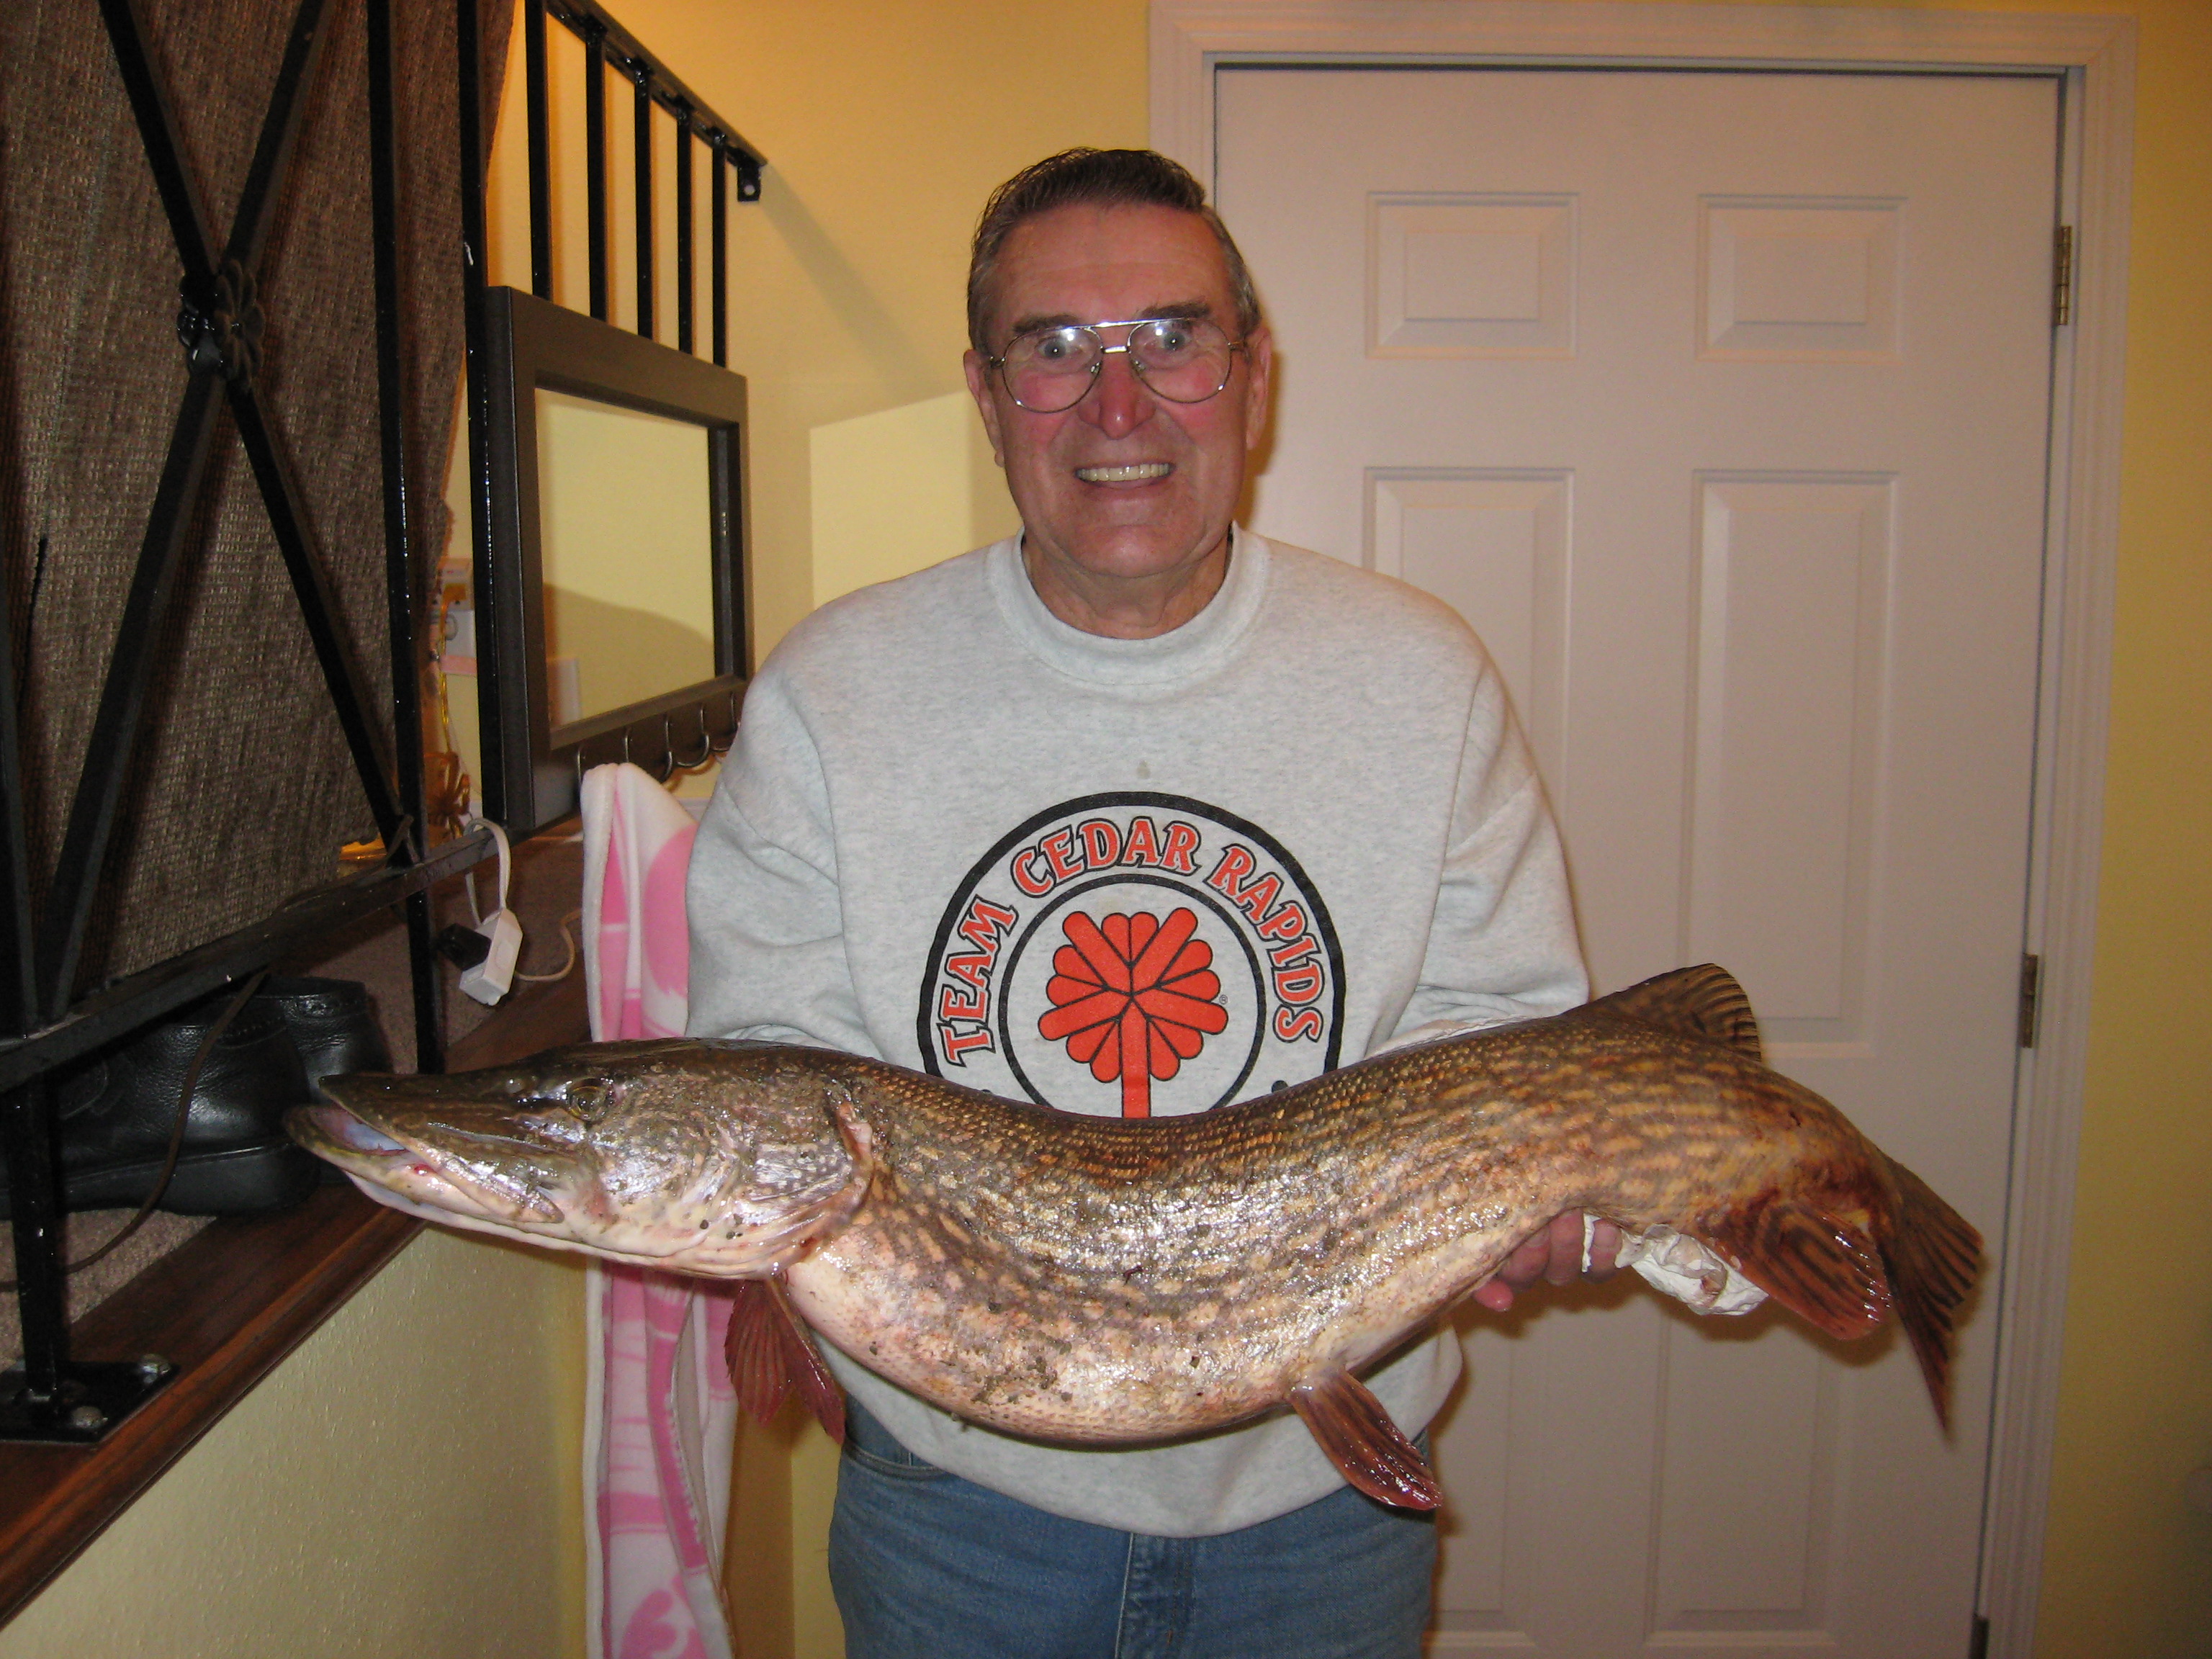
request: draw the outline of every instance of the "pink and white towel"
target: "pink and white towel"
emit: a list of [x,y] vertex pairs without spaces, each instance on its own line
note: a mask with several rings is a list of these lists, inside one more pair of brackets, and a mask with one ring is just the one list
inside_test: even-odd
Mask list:
[[[732,1301],[711,1285],[635,1267],[593,1262],[587,1290],[587,1370],[584,1456],[586,1503],[588,1659],[732,1659],[733,1644],[720,1572],[737,1408],[723,1354]],[[584,868],[582,933],[591,1033],[595,1041],[682,1035],[689,977],[684,884],[696,827],[692,816],[645,771],[628,763],[592,768],[582,780]]]
[[592,1036],[598,1041],[681,1036],[685,1027],[688,992],[688,935],[684,893],[696,825],[690,813],[646,771],[628,763],[593,767],[582,779],[584,953]]

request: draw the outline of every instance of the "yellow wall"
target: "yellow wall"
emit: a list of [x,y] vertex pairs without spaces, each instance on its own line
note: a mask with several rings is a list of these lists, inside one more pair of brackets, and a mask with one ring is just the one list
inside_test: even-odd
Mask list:
[[1012,531],[1015,516],[969,394],[963,389],[814,428],[810,434],[812,601],[817,606],[861,586],[895,578]]
[[[2185,1510],[2181,1480],[2212,1455],[2212,4],[2206,0],[1996,0],[1984,9],[2124,13],[2141,21],[2126,446],[2111,761],[2092,1058],[2079,1182],[2075,1259],[2039,1650],[2047,1659],[2201,1657],[2212,1638],[2212,1520]],[[1018,166],[1070,143],[1143,143],[1147,131],[1142,0],[623,0],[619,13],[771,156],[764,204],[732,213],[733,362],[751,381],[757,638],[763,652],[805,611],[860,574],[832,496],[858,489],[895,501],[898,466],[961,465],[950,425],[916,408],[958,392],[964,240],[985,192]],[[818,1567],[823,1492],[834,1468],[825,1443],[809,1430],[792,1462],[796,1605],[768,1621],[810,1659],[839,1651]],[[917,563],[1002,527],[978,494],[966,539],[943,501],[908,556]],[[874,475],[849,423],[884,416],[896,434]],[[1023,95],[1033,64],[1080,66],[1050,100]]]
[[2198,1659],[2212,1649],[2212,1517],[2185,1508],[2181,1484],[2190,1470],[2212,1462],[2212,6],[2203,0],[2150,0],[2132,9],[2141,25],[2121,537],[2112,724],[2089,1077],[2080,1164],[2061,1409],[2038,1648],[2044,1659]]
[[96,1659],[127,1654],[150,1659],[540,1659],[581,1653],[583,1607],[580,1460],[582,1333],[580,1266],[482,1241],[431,1232],[419,1238],[255,1390],[0,1633],[0,1659]]
[[[974,473],[974,436],[926,408],[885,434],[881,468],[832,434],[817,475],[816,430],[961,392],[966,241],[985,194],[1019,166],[1069,143],[1137,144],[1146,142],[1145,10],[1140,0],[829,0],[803,5],[747,0],[624,0],[616,13],[771,160],[762,203],[731,210],[731,366],[749,379],[756,642],[762,655],[819,599],[813,556],[817,511],[835,518],[857,496],[894,500],[900,474],[933,468],[966,478]],[[1002,491],[972,489],[969,520],[942,512],[910,544],[915,565],[952,555],[1013,527]],[[526,288],[520,146],[501,143],[490,275]],[[560,299],[582,304],[580,214],[556,209],[562,246]],[[1031,94],[1035,64],[1078,66],[1048,100]],[[633,321],[635,300],[623,277],[613,295],[616,321]],[[629,263],[627,210],[617,210],[617,275]],[[550,30],[557,69],[568,50],[559,27]],[[842,560],[833,554],[823,577],[834,592]],[[672,318],[672,291],[663,280],[660,313]],[[627,166],[617,133],[617,177]]]

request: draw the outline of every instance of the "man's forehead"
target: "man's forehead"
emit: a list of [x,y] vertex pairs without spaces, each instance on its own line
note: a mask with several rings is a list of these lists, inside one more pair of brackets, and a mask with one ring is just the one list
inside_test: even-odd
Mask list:
[[996,273],[994,306],[1010,334],[1035,327],[1159,316],[1226,318],[1235,308],[1227,266],[1218,240],[1204,218],[1173,209],[1146,205],[1100,208],[1079,204],[1038,216],[1016,227],[1003,246]]

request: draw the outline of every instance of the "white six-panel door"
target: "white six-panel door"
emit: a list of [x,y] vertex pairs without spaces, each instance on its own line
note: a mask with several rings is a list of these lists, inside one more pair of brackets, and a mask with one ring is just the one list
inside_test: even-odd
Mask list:
[[[1447,599],[1482,632],[1511,686],[1561,816],[1593,976],[1601,991],[1683,963],[1720,960],[1746,983],[1778,1066],[1826,1094],[1997,1242],[2002,1219],[2028,831],[2045,479],[2058,92],[2041,78],[1402,69],[1223,70],[1218,86],[1218,199],[1255,270],[1277,336],[1279,403],[1254,527],[1406,578]],[[1965,1337],[1952,1431],[1939,1432],[1902,1342],[1828,1343],[1771,1308],[1740,1322],[1700,1322],[1638,1286],[1535,1296],[1510,1318],[1466,1317],[1471,1374],[1438,1442],[1449,1503],[1435,1650],[1962,1659],[1972,1616],[1997,1298],[1986,1285]]]

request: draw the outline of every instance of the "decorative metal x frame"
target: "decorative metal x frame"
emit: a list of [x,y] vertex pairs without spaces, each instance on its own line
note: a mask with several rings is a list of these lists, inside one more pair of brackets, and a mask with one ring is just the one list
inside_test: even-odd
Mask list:
[[72,1000],[89,918],[111,847],[132,750],[143,726],[156,652],[215,445],[217,400],[228,400],[371,811],[387,846],[397,846],[403,828],[387,741],[368,713],[368,697],[289,456],[257,383],[264,319],[257,295],[257,269],[286,177],[325,34],[326,0],[301,0],[228,241],[217,249],[203,200],[185,163],[172,102],[149,55],[137,0],[100,0],[104,19],[184,272],[178,327],[190,372],[142,545],[39,933],[36,977],[43,1017],[58,1019]]
[[[326,0],[300,0],[228,238],[218,252],[202,198],[185,164],[173,102],[149,57],[138,0],[98,1],[183,270],[178,330],[189,374],[119,624],[52,882],[41,908],[30,893],[11,630],[0,629],[0,1144],[9,1174],[25,1364],[0,1376],[0,1437],[96,1441],[172,1374],[167,1365],[70,1362],[62,1291],[58,1174],[53,1159],[51,1070],[357,916],[404,900],[413,972],[417,1066],[442,1066],[428,884],[473,865],[491,848],[482,832],[427,850],[415,636],[416,581],[409,550],[402,397],[404,348],[398,263],[392,0],[363,0],[368,46],[370,175],[394,744],[370,716],[370,698],[290,461],[257,382],[264,321],[257,295],[258,268],[324,46]],[[215,447],[219,401],[228,404],[371,811],[392,858],[386,871],[337,887],[77,1001],[76,993],[90,917],[111,852],[133,750],[143,730],[157,654]],[[479,91],[473,46],[476,0],[459,0],[463,138],[477,143],[471,118]]]

